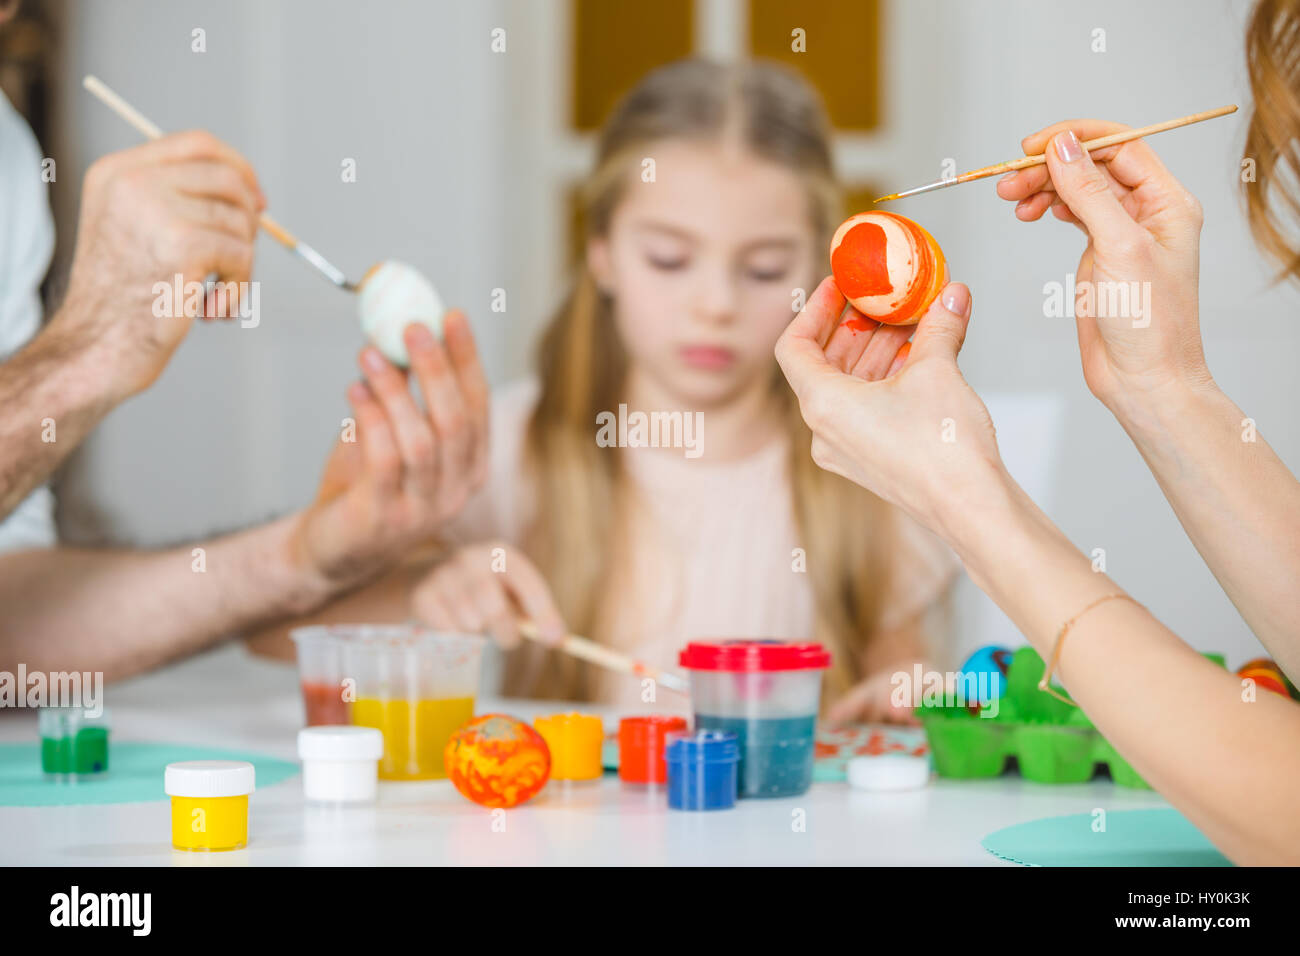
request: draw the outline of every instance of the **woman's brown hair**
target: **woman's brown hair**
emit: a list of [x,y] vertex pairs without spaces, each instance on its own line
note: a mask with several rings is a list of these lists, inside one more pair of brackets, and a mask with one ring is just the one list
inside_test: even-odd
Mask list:
[[[537,495],[535,517],[525,548],[546,577],[570,628],[604,643],[616,643],[616,635],[601,633],[601,600],[609,591],[610,553],[621,532],[618,516],[626,503],[621,450],[598,447],[594,439],[597,413],[618,407],[628,360],[614,324],[612,301],[601,292],[584,261],[571,292],[544,333],[539,350],[540,397],[528,427],[525,452]],[[817,94],[793,72],[772,63],[752,62],[731,65],[690,58],[650,72],[623,100],[601,131],[595,169],[582,189],[583,217],[587,238],[604,236],[626,183],[650,143],[684,139],[708,143],[733,138],[755,155],[796,172],[807,188],[811,226],[822,250],[844,211],[831,160],[829,125]],[[809,575],[817,607],[814,637],[829,646],[836,660],[827,681],[829,693],[841,693],[856,679],[861,650],[875,630],[890,550],[892,511],[874,495],[815,466],[810,456],[811,435],[774,360],[770,385],[790,437],[788,466],[794,513],[806,553],[819,570]],[[554,653],[539,661],[536,648],[520,648],[507,670],[506,693],[590,696],[585,672],[574,662]],[[808,290],[828,269],[823,261],[820,274],[807,277]]]
[[1246,139],[1244,158],[1255,163],[1255,180],[1243,182],[1250,226],[1258,245],[1280,264],[1279,279],[1300,279],[1300,0],[1260,0],[1247,27],[1246,56],[1254,104]]

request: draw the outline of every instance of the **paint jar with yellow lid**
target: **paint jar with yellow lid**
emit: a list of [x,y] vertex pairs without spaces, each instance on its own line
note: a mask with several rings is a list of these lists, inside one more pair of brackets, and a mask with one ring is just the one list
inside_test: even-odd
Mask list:
[[173,847],[179,850],[205,852],[236,850],[246,846],[248,837],[249,795],[255,790],[255,773],[253,764],[242,761],[203,760],[172,763],[165,768],[164,792],[171,798]]
[[564,781],[588,781],[600,778],[603,773],[602,753],[603,727],[600,716],[577,713],[562,713],[538,717],[534,721],[535,728],[545,741],[551,754],[550,779]]

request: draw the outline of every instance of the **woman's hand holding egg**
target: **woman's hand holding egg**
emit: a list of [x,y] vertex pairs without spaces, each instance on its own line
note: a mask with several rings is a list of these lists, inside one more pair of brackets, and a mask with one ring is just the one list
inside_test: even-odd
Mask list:
[[423,543],[460,510],[487,477],[488,388],[467,321],[461,312],[448,312],[444,325],[445,346],[425,324],[413,323],[405,328],[404,343],[412,362],[409,377],[418,381],[428,411],[420,408],[409,388],[408,375],[394,366],[373,346],[362,350],[360,363],[366,379],[351,386],[347,396],[353,410],[353,435],[347,425],[327,464],[315,503],[304,513],[295,538],[300,560],[332,586],[347,586],[365,580],[402,556],[410,547]]
[[[956,362],[970,316],[970,293],[962,284],[949,284],[920,320],[905,363],[897,360],[901,347],[897,338],[871,356],[871,342],[856,356],[843,329],[858,319],[856,311],[841,322],[847,300],[830,276],[821,283],[778,342],[775,355],[798,399],[803,417],[813,432],[812,454],[819,466],[848,478],[908,512],[931,529],[943,535],[956,510],[975,498],[984,485],[1003,482],[1006,474],[999,456],[993,426],[983,403],[962,377]],[[880,326],[871,339],[898,331]]]
[[1091,391],[1124,421],[1157,396],[1213,385],[1203,354],[1198,315],[1199,236],[1202,223],[1201,205],[1168,171],[1147,143],[1139,139],[1088,154],[1079,143],[1129,128],[1121,124],[1091,120],[1057,123],[1027,137],[1022,144],[1026,153],[1045,153],[1048,163],[1007,175],[998,184],[999,197],[1017,202],[1016,216],[1024,221],[1036,221],[1050,208],[1058,219],[1078,225],[1089,239],[1077,268],[1075,315],[1085,378]]

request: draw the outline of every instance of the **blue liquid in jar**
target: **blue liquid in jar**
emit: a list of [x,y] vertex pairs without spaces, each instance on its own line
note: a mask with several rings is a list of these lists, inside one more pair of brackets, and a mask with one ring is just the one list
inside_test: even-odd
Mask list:
[[774,798],[802,794],[811,786],[813,768],[816,714],[801,717],[773,718],[719,717],[696,713],[694,726],[698,730],[710,730],[736,733],[740,751],[739,780],[739,797]]

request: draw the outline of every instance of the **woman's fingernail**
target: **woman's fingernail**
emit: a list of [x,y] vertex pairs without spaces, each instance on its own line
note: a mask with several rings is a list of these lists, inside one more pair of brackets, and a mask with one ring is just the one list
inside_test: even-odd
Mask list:
[[1057,136],[1055,142],[1057,152],[1059,157],[1063,162],[1070,163],[1077,161],[1082,157],[1083,152],[1081,144],[1074,132],[1067,130],[1066,132]]
[[363,363],[367,369],[373,372],[379,373],[384,371],[386,367],[386,361],[378,350],[374,348],[366,348],[362,354],[362,359]]
[[1012,171],[1000,178],[998,184],[1000,185],[1013,181],[1018,175],[1018,171]]
[[945,309],[958,316],[964,316],[969,306],[969,294],[965,286],[959,283],[952,283],[944,290],[941,301]]

